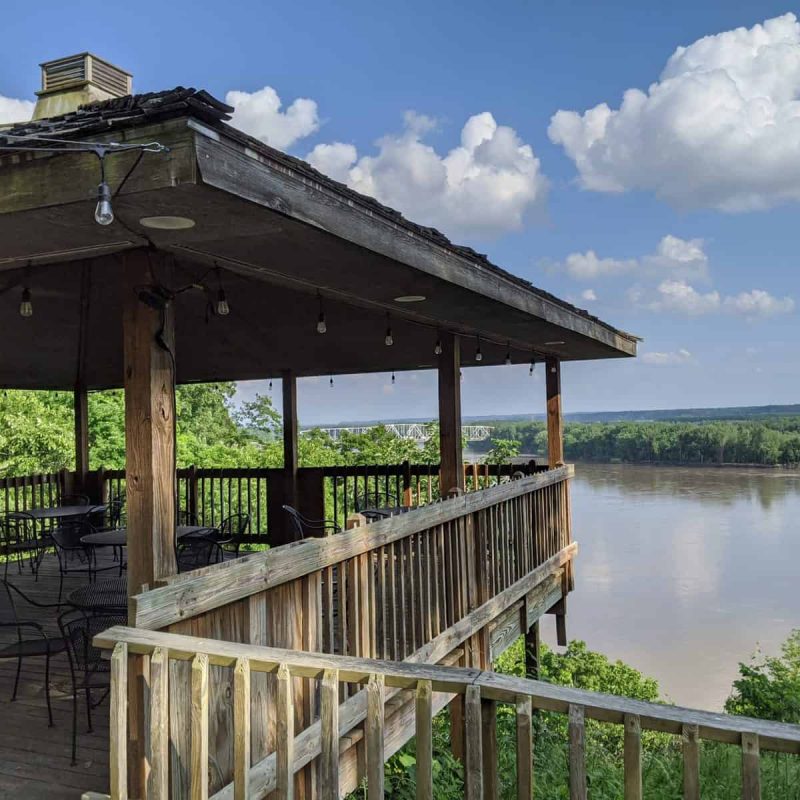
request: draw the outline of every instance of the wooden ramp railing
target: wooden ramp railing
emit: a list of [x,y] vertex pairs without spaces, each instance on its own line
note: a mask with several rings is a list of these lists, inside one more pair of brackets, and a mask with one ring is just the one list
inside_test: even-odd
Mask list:
[[[212,795],[213,800],[261,798],[273,792],[281,800],[295,797],[295,775],[316,757],[319,798],[337,800],[353,786],[341,773],[343,738],[352,738],[354,719],[360,722],[369,800],[384,797],[384,759],[398,748],[398,742],[389,738],[386,725],[392,700],[400,694],[412,698],[417,765],[417,798],[432,800],[432,718],[442,703],[456,694],[465,698],[465,797],[471,800],[497,796],[498,764],[494,731],[498,703],[511,704],[516,716],[517,798],[531,800],[534,782],[532,720],[534,708],[560,713],[568,716],[569,762],[569,795],[572,800],[587,800],[584,727],[587,718],[624,727],[625,800],[642,800],[641,731],[650,729],[683,737],[685,799],[699,800],[699,740],[706,739],[742,746],[742,797],[746,800],[760,799],[760,752],[769,750],[800,755],[800,727],[657,704],[506,676],[476,669],[362,659],[235,644],[115,626],[94,639],[97,646],[112,649],[111,800],[124,800],[128,790],[126,744],[128,660],[135,654],[148,659],[150,677],[148,751],[150,755],[147,797],[165,800],[169,795],[169,762],[173,754],[170,724],[171,704],[168,675],[174,661],[191,664],[191,700],[190,795],[193,800],[208,799],[209,713],[208,683],[210,665],[233,672],[235,763],[233,785]],[[258,775],[250,770],[251,723],[250,698],[252,676],[274,674],[277,686],[275,709],[280,733],[276,750]],[[293,684],[296,677],[319,680],[321,713],[315,732],[319,747],[311,748],[309,735],[295,736]],[[365,699],[355,715],[352,701],[339,705],[341,683],[366,685]]]

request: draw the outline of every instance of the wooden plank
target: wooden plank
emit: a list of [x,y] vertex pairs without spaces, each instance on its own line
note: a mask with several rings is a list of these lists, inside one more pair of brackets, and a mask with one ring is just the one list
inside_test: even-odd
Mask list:
[[417,683],[415,708],[416,718],[416,794],[417,800],[433,800],[433,778],[432,765],[433,761],[432,748],[432,687],[430,681],[422,680]]
[[700,800],[699,752],[699,724],[687,723],[682,726],[683,781],[683,790],[684,800]]
[[642,800],[642,774],[641,723],[639,718],[635,715],[626,715],[624,725],[624,794],[625,800]]
[[234,669],[234,800],[249,800],[250,741],[250,663],[246,657],[239,657],[236,662]]
[[208,686],[209,663],[208,656],[204,654],[197,654],[191,662],[191,775],[190,792],[191,800],[207,800],[209,787],[208,773],[209,769],[209,715]]
[[[251,678],[251,763],[257,763],[270,751],[271,742],[268,677],[260,674],[253,674]],[[245,635],[248,643],[256,645],[268,645],[267,630],[267,599],[265,593],[258,593],[247,598],[245,602]]]
[[[174,459],[175,450],[174,427],[175,409],[174,376],[174,310],[170,304],[162,313],[139,301],[137,287],[158,283],[152,273],[151,254],[143,249],[123,254],[124,298],[122,326],[124,350],[127,522],[128,538],[128,588],[130,596],[138,594],[144,584],[153,585],[155,581],[177,572],[175,557],[175,488]],[[159,280],[170,282],[170,272],[166,260],[159,265]],[[158,336],[165,347],[156,342]]]
[[563,421],[561,395],[561,378],[560,361],[553,357],[548,357],[545,362],[546,378],[547,414],[548,464],[552,468],[562,465],[564,461],[563,444]]
[[531,698],[521,694],[516,701],[516,744],[517,788],[517,800],[533,800],[533,743],[532,720],[532,705]]
[[569,778],[570,800],[587,800],[587,785],[585,759],[585,735],[584,710],[583,706],[572,704],[569,708],[569,721],[568,725],[569,737]]
[[339,800],[339,707],[338,690],[339,676],[336,669],[326,669],[321,682],[320,703],[321,740],[319,786],[321,800]]
[[276,701],[276,768],[277,796],[278,800],[294,800],[294,744],[295,738],[294,723],[293,681],[288,665],[282,664],[278,667],[277,678]]
[[148,800],[169,800],[169,766],[170,762],[169,751],[169,649],[159,646],[154,649],[150,661],[150,771],[148,781]]
[[384,708],[385,682],[382,673],[371,674],[367,687],[367,715],[365,728],[366,734],[366,748],[368,800],[384,800]]
[[741,739],[742,761],[742,800],[761,800],[760,761],[760,751],[758,733],[743,733]]
[[252,553],[237,559],[165,578],[167,584],[133,598],[131,618],[137,627],[159,629],[295,579],[417,533],[499,503],[511,497],[536,491],[555,482],[563,481],[574,473],[572,466],[565,467],[504,484],[476,493],[468,493],[448,501],[435,504],[330,537],[307,540],[264,552]]
[[481,737],[483,765],[483,800],[498,800],[499,796],[498,761],[497,727],[497,703],[492,700],[481,700]]
[[169,660],[169,692],[170,780],[171,800],[186,800],[190,797],[191,785],[190,765],[191,761],[191,665],[187,662],[179,660]]
[[464,705],[465,705],[465,800],[482,800],[483,794],[483,771],[481,705],[481,698],[480,687],[470,684],[466,689]]
[[128,652],[127,645],[121,642],[114,646],[111,658],[111,683],[110,698],[109,783],[112,800],[128,800],[127,744],[128,734]]

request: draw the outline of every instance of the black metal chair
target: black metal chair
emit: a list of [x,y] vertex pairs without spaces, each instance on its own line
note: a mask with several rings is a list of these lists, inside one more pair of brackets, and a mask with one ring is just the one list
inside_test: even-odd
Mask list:
[[[357,493],[354,500],[354,510],[358,513],[362,513],[371,521],[382,519],[393,514],[393,510],[402,508],[396,495],[388,490],[382,490],[376,487],[371,490],[369,488]],[[380,511],[377,509],[389,509],[392,511]]]
[[221,548],[223,560],[228,554],[233,558],[238,558],[240,548],[243,543],[251,522],[251,517],[247,514],[233,514],[222,521],[218,528],[212,531],[211,536]]
[[[110,691],[110,661],[102,657],[102,652],[91,644],[94,636],[112,626],[127,624],[127,616],[123,610],[96,611],[90,614],[75,609],[62,613],[58,621],[69,660],[72,685],[72,752],[71,764],[76,765],[78,696],[84,692],[88,726],[88,732],[92,732],[92,710],[101,704]],[[92,692],[101,692],[100,698],[93,701]]]
[[59,506],[65,507],[68,506],[80,506],[89,505],[90,499],[87,495],[76,493],[74,494],[62,494],[59,498]]
[[305,517],[294,508],[288,505],[282,505],[283,509],[288,515],[294,531],[296,540],[302,540],[306,538],[324,536],[341,532],[341,528],[333,521],[329,520],[311,520]]
[[223,560],[223,553],[221,547],[213,537],[212,532],[202,534],[195,534],[181,538],[176,545],[176,559],[178,571],[182,573],[198,569]]
[[82,572],[87,574],[90,582],[95,579],[96,569],[96,560],[94,548],[89,547],[81,542],[82,536],[95,532],[93,527],[86,518],[67,521],[59,527],[50,531],[49,536],[56,553],[59,565],[59,590],[58,599],[61,604],[64,576],[71,573]]
[[21,515],[8,515],[4,518],[0,518],[0,556],[4,556],[4,579],[7,579],[9,564],[16,559],[18,573],[21,574],[24,561],[28,559],[31,570],[35,575],[38,571],[38,566],[46,546],[45,542],[38,536],[35,522],[32,518]]
[[53,726],[49,681],[51,657],[66,650],[64,639],[49,637],[38,622],[19,617],[18,603],[22,601],[37,608],[55,608],[57,605],[37,603],[8,581],[2,580],[0,585],[0,631],[12,632],[9,638],[3,636],[0,642],[0,660],[16,659],[17,665],[13,692],[11,700],[16,700],[23,660],[32,657],[45,657],[45,692],[48,714],[49,725]]
[[199,524],[196,513],[192,511],[182,509],[177,512],[177,524],[180,525],[195,526]]

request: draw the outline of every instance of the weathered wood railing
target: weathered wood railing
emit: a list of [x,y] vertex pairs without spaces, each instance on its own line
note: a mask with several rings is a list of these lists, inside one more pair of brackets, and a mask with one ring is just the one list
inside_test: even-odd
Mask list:
[[[497,796],[498,772],[496,725],[498,703],[512,705],[516,718],[516,797],[531,800],[534,780],[532,711],[541,709],[568,715],[569,795],[572,800],[588,798],[584,724],[587,718],[624,727],[624,798],[642,800],[642,730],[657,731],[681,736],[684,760],[683,795],[686,800],[700,799],[700,739],[742,746],[742,799],[760,800],[760,751],[800,754],[800,727],[658,704],[511,677],[476,669],[352,658],[245,645],[118,627],[99,634],[94,643],[112,651],[111,766],[111,799],[118,800],[128,797],[128,764],[125,744],[128,711],[126,687],[131,658],[147,659],[149,672],[149,726],[145,733],[150,754],[149,797],[168,798],[170,769],[174,769],[175,743],[170,679],[174,664],[186,664],[191,677],[190,748],[181,754],[190,765],[190,788],[192,800],[261,798],[274,791],[279,800],[294,798],[295,776],[315,759],[320,800],[337,800],[353,786],[342,770],[342,754],[356,737],[361,743],[370,800],[384,797],[384,760],[404,743],[391,735],[387,723],[399,698],[408,701],[416,747],[417,798],[433,799],[432,717],[453,695],[462,695],[465,707],[465,744],[464,795],[471,800]],[[225,670],[233,676],[233,786],[210,795],[207,766],[214,742],[209,735],[212,706],[209,693],[210,668]],[[278,734],[275,749],[255,777],[251,767],[253,680],[270,674],[275,684],[274,712]],[[320,719],[315,728],[319,747],[309,748],[310,729],[297,735],[295,724],[295,679],[299,677],[320,682]],[[341,684],[367,686],[357,697],[361,703],[339,704]]]
[[[466,494],[334,536],[295,543],[166,579],[165,584],[132,598],[128,620],[137,627],[235,642],[358,657],[453,663],[482,668],[543,614],[564,600],[570,586],[571,565],[577,546],[571,543],[567,483],[573,468],[565,467]],[[236,743],[230,735],[237,712],[230,699],[236,693],[233,674],[212,666],[210,682],[212,791],[222,791],[234,777]],[[258,785],[278,744],[275,681],[258,675],[253,680],[251,741],[252,781]],[[178,797],[188,796],[189,728],[185,710],[191,705],[189,665],[178,665],[170,673],[170,691],[175,700],[169,723],[175,733],[170,747],[174,757],[171,780]],[[303,680],[295,683],[296,729],[309,738],[312,751],[320,742],[311,731],[319,721],[319,687]],[[411,734],[408,704],[399,709],[391,728],[392,741],[403,743]],[[356,742],[341,756],[349,785],[355,786],[360,772]],[[340,688],[340,699],[357,711],[364,702],[360,692],[345,680]],[[145,763],[145,745],[140,728],[129,731],[136,763]],[[309,790],[317,779],[312,771],[301,776]],[[148,667],[140,663],[134,668],[144,677]]]
[[55,472],[0,478],[0,515],[11,512],[27,510],[31,508],[45,506],[51,506],[56,505],[61,494],[65,476],[65,472]]

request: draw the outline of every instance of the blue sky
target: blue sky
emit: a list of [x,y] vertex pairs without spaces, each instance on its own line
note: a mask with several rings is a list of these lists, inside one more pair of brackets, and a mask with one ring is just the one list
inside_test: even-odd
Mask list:
[[[798,320],[797,219],[800,188],[800,25],[784,16],[792,8],[772,2],[449,2],[400,4],[309,2],[277,5],[231,0],[223,6],[181,2],[149,6],[73,3],[15,4],[4,16],[4,45],[0,53],[0,122],[38,89],[38,61],[89,49],[134,72],[134,89],[145,92],[180,84],[205,88],[221,98],[236,90],[238,124],[366,191],[490,255],[495,262],[643,337],[640,360],[565,366],[564,388],[567,411],[784,403],[800,400],[797,348]],[[433,375],[403,374],[392,387],[387,376],[365,376],[300,383],[302,421],[434,415],[436,406]],[[469,414],[540,412],[544,403],[541,376],[530,379],[525,368],[464,370],[464,411]],[[242,386],[243,397],[264,387]],[[471,135],[480,146],[463,148]],[[671,59],[679,45],[690,49]]]

